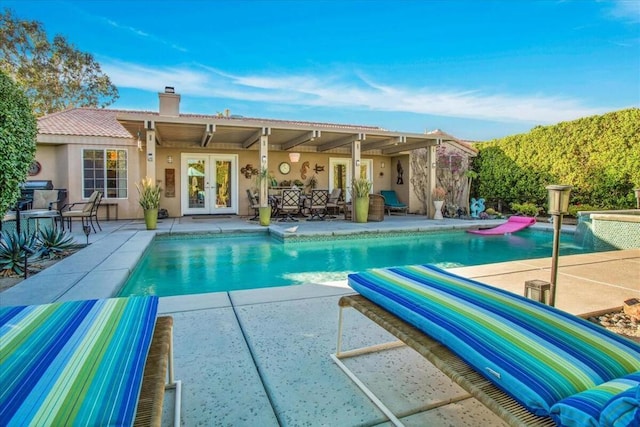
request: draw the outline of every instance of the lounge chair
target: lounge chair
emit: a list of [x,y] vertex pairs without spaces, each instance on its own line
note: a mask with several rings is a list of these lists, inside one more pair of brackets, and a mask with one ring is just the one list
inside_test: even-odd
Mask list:
[[384,197],[385,202],[384,206],[388,213],[388,215],[391,215],[391,211],[398,211],[403,212],[406,216],[409,207],[405,204],[400,202],[397,197],[395,190],[383,190],[379,193]]
[[[338,351],[331,357],[384,413],[396,426],[403,423],[342,363],[341,359],[397,347],[403,343],[388,343],[367,348],[347,351],[341,351],[343,308],[352,306],[432,362],[435,366],[510,425],[516,426],[529,425],[552,426],[556,423],[568,425],[568,420],[584,416],[581,405],[574,402],[582,395],[605,383],[619,381],[633,384],[633,375],[640,371],[640,345],[574,315],[506,291],[452,274],[432,266],[407,266],[371,270],[349,275],[348,284],[361,295],[341,297],[338,333]],[[604,414],[607,408],[604,402],[598,410]],[[585,423],[575,425],[595,425]]]
[[165,388],[175,388],[175,407],[173,425],[180,425],[181,382],[174,380],[172,338],[173,320],[170,316],[156,317],[158,298],[153,296],[62,302],[36,306],[0,307],[0,353],[4,357],[0,378],[4,388],[0,393],[0,420],[9,425],[58,425],[63,421],[69,425],[134,425],[161,426]]
[[[97,213],[102,196],[102,193],[98,191],[94,191],[86,202],[77,202],[64,206],[59,213],[62,218],[63,229],[64,231],[64,219],[68,221],[69,230],[72,231],[72,218],[80,218],[83,226],[90,224],[95,234],[96,232],[93,221],[94,219],[100,230],[102,230],[97,217]],[[82,206],[82,209],[73,209],[77,206]]]

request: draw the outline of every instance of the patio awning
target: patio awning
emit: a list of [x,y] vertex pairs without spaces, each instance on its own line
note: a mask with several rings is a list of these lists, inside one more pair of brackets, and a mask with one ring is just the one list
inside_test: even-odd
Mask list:
[[117,114],[117,120],[134,136],[141,130],[154,130],[157,147],[202,148],[233,150],[258,150],[260,136],[268,136],[270,151],[329,153],[351,154],[352,141],[361,140],[361,152],[372,155],[391,155],[416,149],[433,146],[445,141],[459,142],[453,137],[444,133],[428,133],[422,134],[390,131],[377,127],[358,126],[320,123],[257,119],[240,117],[212,116],[184,114],[170,116],[147,112],[123,112]]

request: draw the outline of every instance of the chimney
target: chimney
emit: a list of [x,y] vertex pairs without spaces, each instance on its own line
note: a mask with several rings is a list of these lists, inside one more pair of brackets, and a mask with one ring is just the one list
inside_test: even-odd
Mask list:
[[174,87],[166,86],[164,93],[159,93],[159,114],[169,116],[179,116],[179,111],[180,95],[175,93]]

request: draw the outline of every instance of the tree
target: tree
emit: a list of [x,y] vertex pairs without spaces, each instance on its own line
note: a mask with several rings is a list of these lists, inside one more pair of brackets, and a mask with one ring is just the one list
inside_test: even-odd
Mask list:
[[0,190],[0,219],[15,204],[19,194],[19,184],[25,181],[29,167],[35,157],[37,128],[37,122],[28,99],[19,86],[4,73],[0,71]]
[[39,116],[73,107],[105,107],[113,103],[118,97],[118,91],[91,54],[82,52],[60,35],[56,35],[50,43],[41,23],[36,21],[23,21],[16,18],[9,9],[0,14],[0,69],[25,88],[25,92],[32,104],[35,114]]

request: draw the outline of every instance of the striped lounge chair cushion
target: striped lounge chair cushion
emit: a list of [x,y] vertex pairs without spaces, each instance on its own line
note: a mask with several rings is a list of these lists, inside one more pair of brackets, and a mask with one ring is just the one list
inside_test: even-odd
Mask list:
[[621,337],[585,320],[551,307],[485,284],[457,276],[432,266],[405,266],[371,270],[349,275],[348,284],[357,292],[441,342],[490,380],[537,415],[549,415],[550,407],[559,400],[608,381],[640,370],[640,345]]
[[134,297],[68,302],[43,305],[12,307],[0,307],[0,425],[26,425],[49,426],[77,425],[98,426],[127,426],[133,423],[147,355],[154,330],[158,301],[158,297]]
[[623,427],[640,426],[640,402],[638,398],[640,379],[640,371],[627,376],[609,381],[564,399],[552,406],[550,415],[559,426],[576,426],[585,427],[614,426]]

